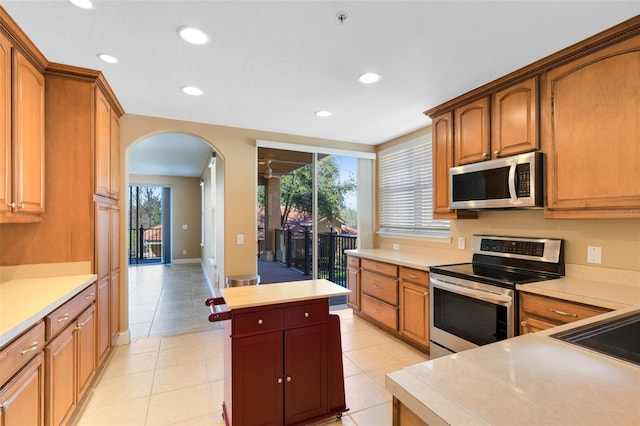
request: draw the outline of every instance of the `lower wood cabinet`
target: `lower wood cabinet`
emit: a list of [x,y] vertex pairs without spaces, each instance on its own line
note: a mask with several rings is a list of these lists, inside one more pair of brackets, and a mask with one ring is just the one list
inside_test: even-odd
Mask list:
[[520,334],[525,334],[540,331],[553,327],[587,318],[610,311],[610,309],[603,308],[535,294],[520,292]]
[[426,348],[429,346],[429,272],[402,267],[400,269],[400,302],[399,308],[400,323],[399,331],[405,337]]
[[0,389],[0,425],[5,426],[44,425],[44,356],[41,352],[31,360],[13,379]]
[[393,401],[392,424],[394,426],[428,426],[426,422],[424,421],[394,396]]
[[[348,264],[350,270],[355,263],[354,259],[359,260],[359,287],[356,287],[360,310],[356,310],[354,306],[349,305],[354,309],[354,313],[379,326],[386,331],[424,352],[428,352],[429,346],[429,272],[374,260],[349,256]],[[350,271],[348,276],[352,277]]]
[[[339,320],[335,315],[328,315],[328,299],[318,301],[285,303],[268,308],[249,308],[232,311],[231,321],[225,322],[225,335],[231,336],[225,340],[225,369],[231,376],[231,381],[225,383],[225,398],[223,409],[226,425],[279,425],[300,424],[346,411],[343,383]],[[340,352],[340,357],[331,356],[330,350]],[[335,365],[337,357],[339,365]]]
[[361,303],[360,300],[360,261],[359,257],[349,256],[347,258],[347,288],[352,291],[347,296],[347,305],[353,309],[359,312]]

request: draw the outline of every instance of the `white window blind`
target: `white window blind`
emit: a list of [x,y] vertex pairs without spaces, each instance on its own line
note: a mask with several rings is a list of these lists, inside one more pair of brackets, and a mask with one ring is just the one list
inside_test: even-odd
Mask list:
[[449,236],[449,220],[433,220],[433,192],[431,135],[427,135],[401,145],[379,152],[379,216],[380,220],[379,233],[397,233],[413,235]]

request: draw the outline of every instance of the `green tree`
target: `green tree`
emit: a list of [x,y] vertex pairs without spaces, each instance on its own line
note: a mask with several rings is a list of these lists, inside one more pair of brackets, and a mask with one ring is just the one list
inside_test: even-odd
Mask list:
[[[355,179],[352,175],[345,181],[339,181],[340,173],[334,157],[328,156],[318,161],[318,213],[321,217],[325,217],[330,221],[340,217],[341,211],[345,209],[345,196],[356,189]],[[312,165],[306,165],[281,178],[281,203],[284,209],[281,219],[281,226],[284,227],[293,208],[308,214],[312,213],[313,192]]]
[[161,224],[161,197],[160,193],[161,189],[157,187],[143,186],[140,189],[140,203],[139,208],[140,220],[139,225],[144,227],[146,229],[154,227]]

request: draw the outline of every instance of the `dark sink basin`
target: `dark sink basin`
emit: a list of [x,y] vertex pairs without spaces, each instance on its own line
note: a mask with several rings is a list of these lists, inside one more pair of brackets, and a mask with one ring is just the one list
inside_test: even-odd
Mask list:
[[599,322],[560,333],[550,336],[555,338],[609,355],[635,364],[640,366],[640,312],[637,312]]

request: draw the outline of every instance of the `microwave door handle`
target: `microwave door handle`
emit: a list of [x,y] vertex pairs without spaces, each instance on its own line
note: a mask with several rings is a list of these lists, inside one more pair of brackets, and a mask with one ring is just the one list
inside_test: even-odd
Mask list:
[[509,169],[508,184],[510,197],[512,201],[517,201],[517,195],[516,188],[518,184],[516,181],[517,180],[517,176],[516,172],[517,162],[513,162],[510,167]]
[[471,297],[477,299],[492,303],[509,304],[512,302],[512,297],[508,296],[491,293],[479,290],[475,290],[460,286],[447,283],[437,279],[432,278],[431,281],[435,287]]

